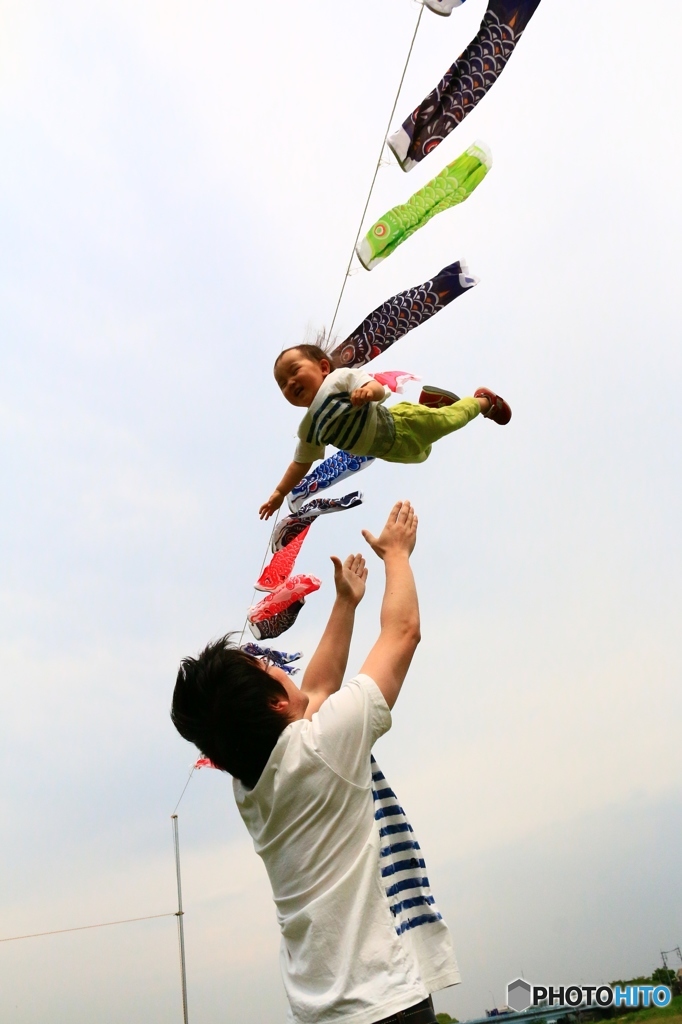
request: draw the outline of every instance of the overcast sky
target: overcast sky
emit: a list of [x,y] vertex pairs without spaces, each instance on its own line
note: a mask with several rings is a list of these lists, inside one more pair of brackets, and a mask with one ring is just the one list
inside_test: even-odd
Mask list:
[[[178,660],[230,628],[240,629],[270,532],[256,515],[290,458],[298,413],[282,401],[270,372],[279,348],[330,322],[416,18],[414,0],[249,3],[165,0],[0,0],[0,220],[3,243],[0,282],[0,655],[2,666],[2,937],[175,910],[170,817],[196,753],[169,724],[168,711]],[[411,497],[421,517],[415,563],[423,617],[423,640],[388,735],[375,752],[421,838],[436,898],[454,933],[464,983],[438,996],[436,1005],[463,1020],[505,1000],[505,984],[520,972],[536,983],[594,982],[648,972],[681,940],[682,804],[680,722],[680,368],[679,3],[675,0],[543,0],[500,83],[455,133],[409,176],[388,159],[377,181],[366,225],[426,182],[479,137],[494,151],[493,170],[468,203],[437,218],[374,271],[352,273],[336,327],[342,337],[385,298],[464,256],[482,283],[379,361],[466,395],[482,384],[501,391],[515,411],[508,429],[480,420],[438,445],[423,467],[375,465],[358,479],[366,504],[315,524],[297,565],[324,578],[281,646],[311,653],[333,599],[329,554],[365,549],[360,527],[378,531],[393,500]],[[234,808],[228,777],[205,770],[195,775],[180,806],[190,1011],[193,1024],[283,1020],[285,1008],[277,961],[278,935],[267,879]],[[0,945],[0,1019],[21,1024],[181,1021],[175,920],[169,919]],[[475,33],[486,3],[472,0],[446,20],[425,12],[393,126],[405,118]],[[356,670],[377,632],[382,570],[372,563],[350,660]]]

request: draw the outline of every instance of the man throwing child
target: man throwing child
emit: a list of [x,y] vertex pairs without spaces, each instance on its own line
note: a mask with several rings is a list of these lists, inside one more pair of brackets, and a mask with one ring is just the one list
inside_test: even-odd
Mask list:
[[416,542],[417,518],[409,502],[397,502],[378,538],[363,530],[365,539],[384,564],[386,577],[379,636],[358,674],[343,685],[356,608],[364,595],[367,570],[361,555],[334,559],[336,598],[327,627],[299,688],[282,669],[249,656],[225,638],[208,645],[198,658],[184,658],[175,685],[171,717],[179,731],[218,766],[232,774],[236,803],[269,875],[282,936],[280,961],[292,1021],[301,1024],[427,1024],[436,1022],[430,993],[460,981],[449,932],[434,902],[420,846],[405,813],[371,753],[375,743],[391,726],[391,714],[420,638],[419,608],[410,557]]

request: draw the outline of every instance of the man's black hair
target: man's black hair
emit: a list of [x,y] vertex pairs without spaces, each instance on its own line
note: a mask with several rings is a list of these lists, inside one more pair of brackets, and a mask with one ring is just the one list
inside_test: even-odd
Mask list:
[[172,721],[182,736],[196,745],[213,764],[238,778],[250,789],[255,786],[281,733],[288,723],[286,717],[274,709],[273,702],[288,696],[282,684],[266,673],[259,661],[243,652],[227,635],[207,645],[197,658],[187,657],[181,663],[174,690],[171,712]]

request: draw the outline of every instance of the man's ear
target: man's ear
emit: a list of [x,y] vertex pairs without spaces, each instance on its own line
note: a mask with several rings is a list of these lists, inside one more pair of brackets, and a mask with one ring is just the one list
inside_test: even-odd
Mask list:
[[276,698],[271,698],[269,703],[272,709],[278,713],[284,715],[288,714],[289,708],[289,700],[285,697],[280,697]]
[[322,359],[319,364],[322,372],[324,376],[328,375],[331,371],[332,367],[330,361],[326,359]]

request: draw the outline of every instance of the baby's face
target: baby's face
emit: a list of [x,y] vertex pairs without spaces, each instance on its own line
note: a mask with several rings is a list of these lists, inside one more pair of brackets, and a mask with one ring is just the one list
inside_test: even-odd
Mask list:
[[284,353],[277,365],[275,372],[275,378],[284,396],[290,404],[299,407],[309,407],[312,403],[325,378],[331,370],[330,364],[327,360],[317,361],[306,357],[298,349],[293,349]]

